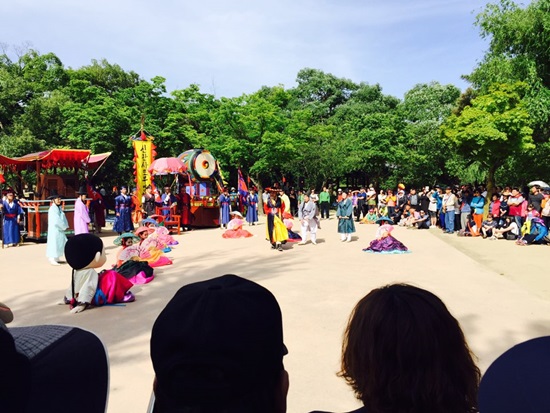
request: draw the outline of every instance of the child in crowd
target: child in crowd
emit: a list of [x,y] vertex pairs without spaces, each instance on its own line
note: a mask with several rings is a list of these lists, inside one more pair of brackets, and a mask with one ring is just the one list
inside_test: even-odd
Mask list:
[[369,209],[366,216],[362,219],[360,223],[363,224],[375,224],[375,223],[378,218],[376,208],[374,208]]
[[497,223],[492,214],[488,214],[487,218],[486,220],[482,222],[481,230],[483,238],[492,237],[494,229],[496,229],[497,225]]

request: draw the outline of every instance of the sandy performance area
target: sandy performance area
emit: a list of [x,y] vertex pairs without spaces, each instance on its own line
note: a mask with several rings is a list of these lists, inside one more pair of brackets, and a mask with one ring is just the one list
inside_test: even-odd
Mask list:
[[[442,234],[434,230],[412,230],[396,227],[394,235],[411,249],[410,255],[374,255],[362,251],[374,236],[376,225],[359,225],[351,243],[340,243],[335,219],[323,221],[317,245],[286,245],[283,252],[272,250],[265,238],[265,220],[257,226],[245,227],[256,235],[247,239],[222,239],[220,229],[195,230],[175,237],[180,243],[169,255],[175,264],[156,270],[157,278],[148,285],[133,287],[137,300],[124,306],[111,306],[92,309],[76,315],[70,314],[67,306],[57,305],[69,284],[71,271],[67,265],[56,267],[49,265],[45,256],[46,244],[27,243],[21,247],[2,250],[1,300],[12,307],[16,319],[10,326],[45,324],[75,325],[95,332],[106,344],[110,361],[110,389],[108,413],[145,412],[152,388],[153,371],[149,356],[150,333],[155,318],[178,289],[185,284],[225,274],[232,273],[254,280],[271,290],[279,301],[283,314],[285,341],[290,353],[284,358],[291,382],[288,400],[288,412],[297,413],[318,409],[341,412],[353,409],[359,405],[341,378],[337,378],[342,333],[351,310],[357,301],[372,289],[392,282],[407,282],[432,291],[442,299],[462,325],[469,343],[479,360],[482,371],[499,355],[514,344],[531,338],[550,334],[550,282],[546,262],[550,249],[546,246],[519,247],[512,242],[465,238]],[[108,231],[101,236],[107,248],[108,264],[114,264],[116,248],[112,243],[116,235]]]

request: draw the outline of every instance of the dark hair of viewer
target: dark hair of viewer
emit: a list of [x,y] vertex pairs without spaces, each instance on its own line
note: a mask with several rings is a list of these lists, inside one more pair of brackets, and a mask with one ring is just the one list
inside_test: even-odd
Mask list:
[[394,284],[373,290],[358,302],[351,315],[345,332],[342,351],[342,365],[340,375],[351,385],[358,399],[362,400],[369,413],[464,413],[477,411],[477,396],[480,374],[458,322],[449,312],[443,302],[435,295],[425,290],[405,284]]

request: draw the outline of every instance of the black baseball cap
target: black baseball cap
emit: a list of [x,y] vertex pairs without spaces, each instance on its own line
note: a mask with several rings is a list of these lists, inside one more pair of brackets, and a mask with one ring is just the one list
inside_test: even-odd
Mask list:
[[186,285],[179,290],[159,315],[153,326],[150,345],[151,357],[156,376],[156,406],[163,412],[175,411],[183,406],[226,406],[259,389],[278,375],[284,369],[282,359],[288,352],[283,342],[283,331],[281,310],[273,294],[259,284],[235,275],[225,275],[205,281]]
[[484,375],[480,383],[478,399],[480,413],[534,413],[550,411],[550,336],[532,339],[517,345],[508,350],[494,361]]

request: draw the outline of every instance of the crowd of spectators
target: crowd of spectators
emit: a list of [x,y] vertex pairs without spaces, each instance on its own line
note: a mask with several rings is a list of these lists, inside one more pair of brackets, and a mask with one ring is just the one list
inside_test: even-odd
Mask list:
[[390,189],[377,191],[371,186],[367,191],[364,187],[357,191],[351,191],[356,220],[365,223],[374,223],[379,217],[387,216],[397,225],[418,229],[439,229],[448,234],[455,234],[462,236],[481,237],[492,240],[498,239],[515,240],[519,245],[536,244],[546,244],[550,241],[547,237],[550,223],[550,188],[543,188],[539,185],[533,185],[528,191],[522,192],[518,187],[496,187],[493,194],[489,196],[484,186],[475,187],[471,185],[436,187],[431,188],[427,186],[419,190],[411,188],[407,191],[403,184],[399,184],[396,190]]

